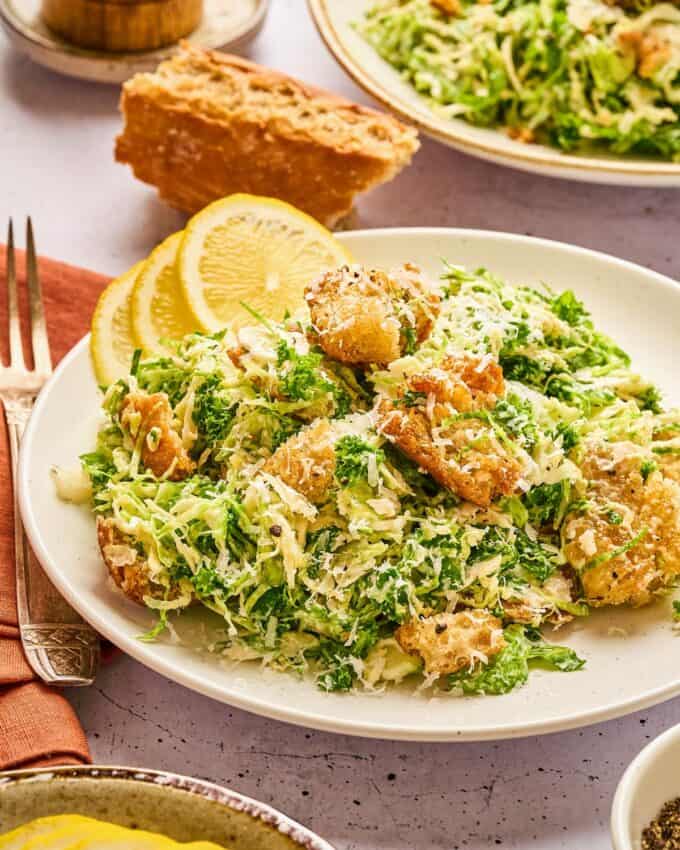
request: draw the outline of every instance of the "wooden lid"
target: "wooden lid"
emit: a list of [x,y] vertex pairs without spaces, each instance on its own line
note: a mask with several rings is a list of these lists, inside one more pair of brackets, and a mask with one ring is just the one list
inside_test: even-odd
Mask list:
[[200,23],[203,11],[203,0],[42,0],[42,16],[46,24],[64,39],[82,47],[114,51],[144,50],[162,47],[173,43],[192,32]]

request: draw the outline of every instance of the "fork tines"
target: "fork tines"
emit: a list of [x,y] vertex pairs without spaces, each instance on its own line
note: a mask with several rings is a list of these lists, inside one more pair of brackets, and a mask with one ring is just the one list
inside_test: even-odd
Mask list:
[[[26,227],[26,276],[31,323],[31,341],[34,366],[33,373],[45,379],[52,370],[47,331],[37,261],[34,236],[31,218],[28,216]],[[10,366],[13,371],[27,372],[23,351],[21,337],[20,312],[18,296],[13,222],[10,218],[8,227],[6,269]]]

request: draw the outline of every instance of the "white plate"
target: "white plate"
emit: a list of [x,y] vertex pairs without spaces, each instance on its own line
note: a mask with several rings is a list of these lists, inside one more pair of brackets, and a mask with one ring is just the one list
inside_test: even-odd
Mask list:
[[429,135],[444,143],[470,154],[505,165],[544,175],[591,182],[636,186],[680,186],[680,164],[627,157],[571,155],[543,145],[523,143],[510,139],[503,131],[476,127],[460,119],[446,119],[436,114],[427,103],[352,27],[352,23],[361,20],[366,9],[373,5],[373,0],[308,0],[309,8],[326,45],[350,76],[363,88],[384,105]]
[[[109,583],[96,544],[93,520],[87,509],[59,502],[50,479],[51,465],[75,466],[79,454],[93,447],[99,400],[85,338],[68,354],[40,395],[23,441],[20,468],[20,498],[23,517],[33,548],[59,590],[91,624],[127,653],[174,680],[221,701],[271,717],[321,729],[384,738],[422,740],[481,740],[545,733],[596,722],[648,706],[680,693],[680,645],[672,633],[669,600],[647,609],[600,612],[559,632],[559,640],[572,646],[588,660],[586,669],[576,673],[534,672],[527,686],[506,696],[465,698],[422,696],[405,687],[376,696],[323,694],[313,683],[251,665],[226,666],[192,648],[165,640],[149,645],[136,638],[153,623],[150,615],[115,591]],[[483,265],[514,283],[549,281],[557,288],[573,288],[592,309],[596,323],[627,347],[641,371],[659,383],[673,402],[680,402],[680,387],[672,364],[680,362],[680,288],[669,279],[623,261],[559,243],[491,232],[423,228],[353,232],[339,237],[362,263],[391,266],[407,260],[420,264],[431,276],[440,273],[440,257],[474,268]],[[198,612],[190,613],[187,630],[193,629]]]
[[[121,83],[137,73],[154,70],[159,63],[176,53],[177,44],[162,49],[120,53],[84,49],[71,44],[49,30],[40,17],[41,0],[0,0],[0,19],[12,43],[39,64],[63,74],[96,82]],[[237,50],[254,36],[263,24],[270,0],[205,0],[203,21],[197,29],[185,39],[191,43],[207,48]]]

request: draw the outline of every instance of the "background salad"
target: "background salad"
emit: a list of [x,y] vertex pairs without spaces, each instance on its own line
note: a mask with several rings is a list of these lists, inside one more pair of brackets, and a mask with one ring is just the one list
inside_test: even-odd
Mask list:
[[504,126],[513,137],[555,145],[566,151],[603,147],[616,154],[630,153],[680,159],[680,8],[671,2],[653,3],[648,0],[622,0],[618,3],[601,0],[497,0],[383,0],[370,6],[357,28],[376,50],[444,116],[463,119],[479,126]]

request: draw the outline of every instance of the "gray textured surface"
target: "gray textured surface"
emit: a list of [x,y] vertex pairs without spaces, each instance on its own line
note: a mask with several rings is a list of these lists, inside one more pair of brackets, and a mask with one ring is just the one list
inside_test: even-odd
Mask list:
[[[519,850],[607,850],[611,794],[624,767],[648,739],[680,720],[680,700],[620,721],[540,739],[479,745],[415,745],[365,741],[298,729],[231,710],[170,683],[125,658],[103,671],[95,688],[72,694],[98,760],[177,770],[222,782],[278,806],[336,843],[341,850],[515,848]],[[128,267],[181,222],[181,217],[159,204],[152,193],[111,161],[112,139],[120,123],[115,110],[117,91],[56,78],[9,51],[0,39],[0,228],[6,216],[33,213],[42,252],[113,274]],[[399,180],[373,193],[359,204],[362,225],[458,225],[528,233],[571,242],[616,254],[676,277],[680,275],[678,243],[680,191],[598,187],[539,178],[486,164],[426,141],[413,166]],[[324,50],[308,19],[303,0],[274,0],[268,25],[250,51],[252,57],[352,96],[362,98]]]

